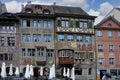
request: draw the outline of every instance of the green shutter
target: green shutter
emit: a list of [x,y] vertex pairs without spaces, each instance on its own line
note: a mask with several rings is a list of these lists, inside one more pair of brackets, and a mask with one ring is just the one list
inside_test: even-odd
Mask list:
[[92,21],[89,21],[88,24],[88,26],[91,30],[92,28]]
[[57,20],[57,26],[60,27],[61,27],[61,20]]
[[73,27],[74,25],[74,21],[70,21],[70,24],[69,22],[70,27]]
[[79,21],[76,21],[75,25],[76,23],[76,28],[79,28]]

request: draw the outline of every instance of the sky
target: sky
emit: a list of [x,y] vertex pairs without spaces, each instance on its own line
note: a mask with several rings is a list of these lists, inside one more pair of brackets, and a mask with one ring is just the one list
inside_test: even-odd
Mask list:
[[[30,0],[28,1],[31,1],[32,4],[39,4],[52,5],[54,1],[55,3],[56,1],[56,5],[64,6],[68,6],[79,7],[81,8],[90,15],[93,16],[97,16],[97,18],[95,20],[95,25],[99,23],[105,16],[106,15],[114,8],[119,7],[120,9],[120,0]],[[0,3],[5,3],[6,7],[7,7],[7,11],[10,12],[14,13],[16,12],[20,12],[21,10],[21,5],[25,5],[24,6],[26,5],[28,0],[5,0],[0,0],[2,2]]]

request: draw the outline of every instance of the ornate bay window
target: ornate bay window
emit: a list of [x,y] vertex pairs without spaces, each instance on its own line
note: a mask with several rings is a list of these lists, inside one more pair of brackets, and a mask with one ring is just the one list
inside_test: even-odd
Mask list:
[[74,62],[73,54],[73,50],[65,49],[60,50],[58,51],[59,57],[59,64],[73,64]]

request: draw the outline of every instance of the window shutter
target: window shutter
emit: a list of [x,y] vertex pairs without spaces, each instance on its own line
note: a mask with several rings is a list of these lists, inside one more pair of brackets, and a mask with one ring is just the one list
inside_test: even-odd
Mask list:
[[79,21],[76,21],[76,28],[79,28]]
[[73,27],[74,25],[74,21],[70,21],[70,24],[69,22],[70,27]]
[[57,20],[57,26],[60,27],[61,27],[61,20]]
[[88,24],[88,26],[91,30],[92,28],[92,21],[89,21]]

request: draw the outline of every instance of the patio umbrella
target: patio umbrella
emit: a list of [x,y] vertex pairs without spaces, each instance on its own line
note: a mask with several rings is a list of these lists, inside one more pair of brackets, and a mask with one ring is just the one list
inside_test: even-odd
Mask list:
[[40,67],[40,75],[43,76],[43,67]]
[[71,73],[71,76],[72,80],[75,80],[75,71],[73,66]]
[[70,70],[71,69],[67,68],[67,77],[71,76],[70,75]]
[[26,78],[30,78],[30,76],[29,65],[26,65],[25,77]]
[[20,68],[16,67],[15,74],[17,76],[19,76],[19,69]]
[[9,75],[12,76],[13,74],[13,69],[12,64],[10,64]]
[[52,73],[53,71],[52,77],[55,78],[55,64],[53,64],[52,67]]
[[2,65],[1,76],[2,78],[6,77],[6,65],[3,61]]
[[63,76],[66,77],[66,70],[64,66],[63,72]]
[[49,78],[50,79],[54,78],[52,76],[53,73],[52,70],[53,72],[52,67],[50,67]]
[[33,67],[34,66],[30,65],[30,76],[33,76]]

